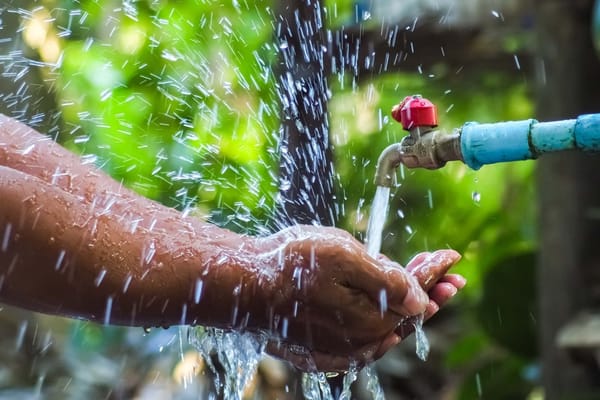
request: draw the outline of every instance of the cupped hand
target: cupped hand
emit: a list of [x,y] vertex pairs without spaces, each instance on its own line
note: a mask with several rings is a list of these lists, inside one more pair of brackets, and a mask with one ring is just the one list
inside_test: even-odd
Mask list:
[[460,276],[445,275],[447,270],[461,258],[454,250],[443,250],[432,253],[423,253],[415,257],[405,269],[383,257],[373,258],[366,253],[365,247],[347,232],[334,228],[303,226],[296,226],[264,239],[262,245],[266,257],[270,257],[270,271],[264,272],[273,276],[263,288],[268,295],[270,318],[269,328],[274,338],[267,347],[267,351],[289,361],[303,371],[346,371],[352,365],[360,367],[379,358],[402,339],[401,323],[409,317],[424,313],[429,317],[465,283]]

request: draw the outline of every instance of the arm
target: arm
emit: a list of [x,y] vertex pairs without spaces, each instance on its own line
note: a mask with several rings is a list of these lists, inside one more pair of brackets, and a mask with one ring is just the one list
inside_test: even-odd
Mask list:
[[[99,199],[96,204],[86,204],[75,196],[30,175],[5,167],[0,167],[0,197],[4,199],[0,212],[0,225],[2,238],[1,275],[3,283],[0,300],[34,310],[110,323],[137,326],[151,326],[203,322],[224,326],[233,307],[233,293],[236,286],[244,286],[244,294],[254,291],[255,273],[253,267],[244,263],[248,240],[241,236],[233,248],[229,238],[214,227],[207,227],[200,234],[193,223],[177,216],[169,216],[153,224],[158,213],[154,209],[147,218],[131,203],[126,213],[117,214],[103,206],[106,202]],[[206,229],[215,230],[213,237],[208,239]],[[211,306],[200,306],[201,301]]]
[[[0,184],[0,197],[6,201],[1,210],[4,253],[0,262],[4,282],[0,297],[5,302],[36,310],[117,324],[151,326],[198,322],[220,326],[227,325],[235,302],[248,299],[234,299],[232,295],[237,285],[254,285],[255,268],[244,261],[251,258],[242,254],[256,252],[248,247],[254,241],[193,218],[183,217],[179,212],[142,197],[123,187],[94,166],[83,164],[80,158],[39,133],[12,119],[1,117],[0,122],[0,165],[3,165]],[[262,300],[258,297],[252,300],[257,306]],[[242,291],[249,296],[254,288]]]

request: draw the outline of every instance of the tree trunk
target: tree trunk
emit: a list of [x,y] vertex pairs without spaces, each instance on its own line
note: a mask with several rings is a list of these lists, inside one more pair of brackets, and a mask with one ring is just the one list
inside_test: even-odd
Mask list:
[[328,225],[335,225],[333,185],[334,172],[329,137],[329,126],[327,114],[327,105],[329,94],[326,73],[324,69],[324,58],[326,53],[324,24],[320,2],[308,0],[277,2],[276,23],[277,42],[280,49],[280,59],[277,74],[277,91],[282,104],[282,115],[280,153],[280,191],[282,202],[280,221],[284,226],[296,223]]
[[[578,398],[583,395],[600,394],[600,381],[593,377],[593,368],[578,363],[556,346],[556,337],[559,330],[580,311],[600,305],[600,297],[596,289],[600,283],[599,272],[600,248],[597,243],[600,236],[600,222],[592,215],[600,206],[600,157],[573,152],[543,157],[538,164],[538,177],[540,216],[540,252],[539,265],[540,329],[543,383],[546,399]],[[539,77],[537,117],[541,120],[572,118],[583,113],[600,112],[600,65],[592,45],[590,25],[592,1],[552,0],[537,0]]]

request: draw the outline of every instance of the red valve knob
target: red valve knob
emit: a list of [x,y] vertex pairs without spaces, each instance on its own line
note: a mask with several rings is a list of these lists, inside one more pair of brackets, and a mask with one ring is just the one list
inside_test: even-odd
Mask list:
[[396,121],[400,122],[405,130],[410,130],[415,127],[424,126],[434,127],[438,125],[437,116],[437,111],[436,107],[433,103],[419,95],[407,96],[401,103],[393,107],[391,112],[392,116]]

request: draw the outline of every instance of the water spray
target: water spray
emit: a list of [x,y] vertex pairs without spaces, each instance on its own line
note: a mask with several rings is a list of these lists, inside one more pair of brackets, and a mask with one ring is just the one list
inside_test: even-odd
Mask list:
[[418,95],[407,97],[392,109],[392,117],[399,122],[410,133],[400,141],[389,146],[383,151],[378,161],[375,182],[378,186],[391,187],[395,182],[395,170],[401,163],[409,168],[439,169],[449,161],[461,161],[471,168],[476,170],[487,164],[502,162],[537,159],[541,154],[569,150],[579,150],[591,152],[600,152],[600,114],[586,114],[573,119],[548,122],[539,122],[534,119],[483,124],[471,121],[450,133],[445,133],[435,129],[438,125],[437,110],[433,103]]

